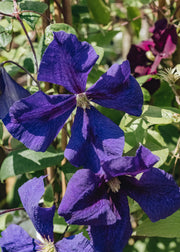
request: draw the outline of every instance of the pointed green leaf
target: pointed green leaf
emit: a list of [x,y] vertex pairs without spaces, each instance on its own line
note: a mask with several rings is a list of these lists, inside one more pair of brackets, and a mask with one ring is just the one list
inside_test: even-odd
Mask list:
[[68,33],[72,34],[77,35],[75,29],[71,26],[67,24],[61,23],[55,23],[57,24],[52,24],[46,27],[45,34],[45,44],[48,45],[52,42],[54,35],[53,37],[53,32],[64,31],[67,33]]
[[60,163],[63,158],[64,157],[63,152],[57,152],[53,147],[49,147],[47,151],[45,152],[36,152],[28,149],[22,150],[17,150],[10,153],[5,159],[2,164],[0,173],[0,177],[2,181],[7,178],[13,176],[20,174],[23,174],[27,172],[31,172],[45,169],[47,167],[56,165],[60,164]]
[[169,238],[180,237],[180,212],[179,210],[170,216],[165,219],[160,220],[157,222],[153,223],[148,219],[147,219],[141,224],[138,227],[133,234],[134,235],[140,236],[159,237],[164,237]]

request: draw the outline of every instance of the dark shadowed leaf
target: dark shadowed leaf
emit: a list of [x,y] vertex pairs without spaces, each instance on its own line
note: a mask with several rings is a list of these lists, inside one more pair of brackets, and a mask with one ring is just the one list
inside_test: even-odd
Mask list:
[[63,158],[64,157],[63,152],[58,152],[52,147],[51,147],[45,152],[37,152],[30,150],[26,149],[22,150],[16,150],[9,154],[2,164],[0,173],[0,177],[2,181],[7,178],[15,175],[27,173],[25,172],[31,172],[44,169],[47,167],[56,165],[60,164],[60,163]]

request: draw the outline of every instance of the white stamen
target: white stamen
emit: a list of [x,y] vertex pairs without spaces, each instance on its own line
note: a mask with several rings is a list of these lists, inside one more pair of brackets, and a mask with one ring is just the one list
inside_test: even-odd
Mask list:
[[121,184],[120,180],[116,177],[114,178],[112,178],[112,179],[108,181],[108,184],[112,192],[117,193],[120,189],[120,184]]
[[85,110],[86,109],[90,109],[90,103],[85,93],[81,93],[76,95],[77,107],[80,107],[84,109]]
[[36,250],[39,252],[57,252],[55,246],[54,247],[54,243],[48,236],[48,239],[44,238],[42,239],[44,240],[40,239],[42,240],[38,243],[37,244],[39,248]]
[[151,51],[147,51],[146,54],[146,56],[149,60],[154,61],[155,59],[155,57]]

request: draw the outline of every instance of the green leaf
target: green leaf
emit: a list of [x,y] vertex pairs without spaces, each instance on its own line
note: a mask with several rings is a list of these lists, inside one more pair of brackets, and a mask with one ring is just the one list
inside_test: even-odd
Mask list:
[[19,5],[22,11],[25,10],[38,12],[38,13],[42,14],[47,10],[48,6],[47,4],[43,2],[29,1],[25,1],[19,4]]
[[126,130],[126,127],[128,127],[135,121],[139,118],[141,118],[146,122],[147,126],[155,125],[158,124],[162,125],[174,123],[179,123],[180,121],[180,110],[172,108],[162,108],[154,106],[148,105],[144,105],[142,109],[142,113],[140,117],[131,116],[127,114],[125,114],[120,124],[120,127],[125,130]]
[[45,206],[48,207],[52,207],[54,203],[54,194],[53,189],[51,184],[48,184],[45,190],[45,192],[43,196]]
[[167,82],[162,82],[160,88],[154,93],[152,97],[153,101],[153,105],[161,107],[169,107],[171,106],[174,99],[174,94],[171,88]]
[[45,44],[48,45],[52,42],[54,35],[53,37],[53,32],[64,31],[67,33],[77,35],[75,29],[69,25],[68,24],[60,23],[55,23],[57,24],[52,24],[46,27],[45,34]]
[[167,159],[169,152],[169,150],[165,142],[164,141],[163,137],[158,132],[154,130],[148,129],[147,132],[144,143],[144,146],[150,149],[154,155],[157,155],[161,159],[153,166],[159,168]]
[[5,13],[6,14],[12,14],[14,11],[13,2],[5,1],[2,2],[1,0],[0,4],[0,8],[1,12]]
[[107,31],[103,30],[103,32],[100,31],[95,34],[91,34],[89,35],[87,40],[89,43],[94,42],[96,42],[97,45],[104,48],[105,46],[109,45],[113,38],[119,31],[115,31],[111,30],[112,31]]
[[5,47],[11,42],[12,38],[12,36],[10,32],[12,29],[12,25],[10,25],[8,29],[8,26],[7,29],[0,25],[0,47],[4,48]]
[[131,25],[134,30],[137,37],[139,36],[139,34],[141,27],[141,13],[139,9],[140,8],[134,7],[128,7],[127,10],[127,14],[128,20],[129,20]]
[[141,87],[148,79],[153,78],[154,75],[145,75],[143,76],[137,77],[136,79],[137,81],[140,85]]
[[45,36],[43,33],[42,36],[41,35],[40,40],[38,44],[37,55],[37,59],[39,64],[40,64],[42,56],[43,56],[44,52],[47,47],[45,44]]
[[54,233],[60,233],[60,234],[64,233],[65,229],[66,231],[67,224],[64,219],[64,218],[58,215],[57,212],[56,212],[53,219],[53,224],[54,228],[53,229]]
[[34,63],[32,59],[33,58],[28,57],[26,58],[25,58],[23,63],[25,63],[23,65],[25,69],[29,71],[30,73],[34,73]]
[[35,25],[36,25],[40,17],[40,15],[35,13],[29,12],[24,12],[26,13],[22,13],[20,16],[22,20],[23,19],[31,28],[32,29],[34,30],[35,29]]
[[180,219],[180,212],[179,210],[172,215],[166,218],[167,219],[160,220],[157,222],[153,223],[148,219],[147,219],[141,224],[138,227],[132,235],[143,236],[155,237],[153,236],[160,237],[164,237],[169,238],[180,237],[180,225],[179,227]]
[[98,66],[101,62],[104,55],[104,49],[101,47],[97,46],[93,46],[93,47],[96,52],[98,56],[99,54],[99,57],[97,61],[96,60],[96,64],[98,64]]
[[12,221],[13,218],[11,214],[9,213],[4,214],[0,215],[0,230],[5,230],[6,226],[7,228],[7,223]]
[[143,95],[144,101],[150,101],[151,97],[151,96],[148,90],[142,87],[141,87]]
[[87,4],[90,11],[95,21],[100,24],[107,25],[110,21],[110,10],[108,6],[106,6],[104,2],[102,1],[104,0],[98,0],[94,1],[90,0],[87,0]]
[[70,164],[71,163],[67,161],[65,164],[65,165],[62,166],[61,169],[64,173],[65,175],[66,180],[69,182],[69,181],[73,175],[77,170],[77,168]]
[[64,157],[63,152],[57,152],[53,147],[49,147],[47,151],[45,152],[37,152],[30,150],[24,149],[26,150],[17,150],[10,153],[7,157],[2,164],[0,173],[0,177],[2,181],[7,178],[13,176],[20,174],[23,174],[27,172],[31,172],[41,170],[46,168],[47,167],[57,165],[62,161],[63,157]]

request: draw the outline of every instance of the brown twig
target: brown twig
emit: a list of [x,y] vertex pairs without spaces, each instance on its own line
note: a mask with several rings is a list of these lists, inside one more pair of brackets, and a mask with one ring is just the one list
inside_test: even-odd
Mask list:
[[19,15],[18,7],[17,2],[16,0],[13,0],[14,8],[14,12],[13,14],[15,18],[19,21],[25,33],[31,47],[32,52],[33,52],[34,58],[35,60],[36,70],[38,73],[38,64],[36,54],[31,40],[25,27],[24,24]]
[[26,210],[22,207],[18,208],[15,208],[6,210],[2,212],[0,212],[0,215],[2,215],[13,211]]
[[33,80],[37,85],[39,89],[40,90],[41,90],[39,81],[34,78],[29,71],[17,63],[13,61],[9,60],[5,61],[0,64],[2,66],[7,63],[11,63],[16,65],[28,74]]

